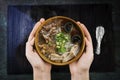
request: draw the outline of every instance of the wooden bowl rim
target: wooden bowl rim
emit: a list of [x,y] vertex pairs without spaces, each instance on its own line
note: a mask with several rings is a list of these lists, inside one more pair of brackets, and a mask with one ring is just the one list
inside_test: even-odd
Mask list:
[[[53,17],[52,17],[43,22],[38,28],[36,33],[35,36],[35,47],[40,57],[45,61],[51,64],[59,66],[67,65],[79,59],[79,56],[80,58],[84,50],[85,46],[85,36],[83,30],[82,31],[81,26],[76,23],[76,21],[68,17],[62,16],[55,16]],[[52,61],[48,59],[43,55],[39,49],[38,42],[39,39],[38,38],[39,33],[38,35],[39,32],[45,24],[54,19],[59,19],[57,18],[66,19],[72,22],[79,27],[80,32],[81,30],[82,35],[83,39],[82,37],[83,41],[81,45],[83,46],[79,49],[81,49],[77,55],[77,56],[72,59],[69,61],[61,63],[55,62]]]

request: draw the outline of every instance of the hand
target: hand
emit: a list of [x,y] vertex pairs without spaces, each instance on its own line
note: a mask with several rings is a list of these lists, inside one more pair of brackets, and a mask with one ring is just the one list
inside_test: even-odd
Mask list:
[[93,55],[94,57],[93,53],[93,49],[92,40],[90,34],[84,24],[82,24],[79,22],[76,23],[79,25],[81,25],[81,27],[85,35],[85,40],[86,48],[79,60],[70,64],[69,66],[72,78],[71,76],[71,79],[74,80],[79,80],[77,79],[82,80],[89,80],[89,70],[93,60]]
[[37,22],[34,27],[32,31],[29,36],[28,40],[26,44],[26,56],[28,60],[32,66],[34,74],[34,80],[50,80],[50,74],[51,68],[51,64],[49,64],[43,61],[38,54],[34,48],[33,48],[35,36],[35,33],[40,25],[45,21],[42,17],[40,20],[40,21]]

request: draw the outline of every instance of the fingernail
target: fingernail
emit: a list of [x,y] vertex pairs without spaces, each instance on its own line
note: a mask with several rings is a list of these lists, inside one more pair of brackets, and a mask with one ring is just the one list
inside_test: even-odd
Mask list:
[[41,17],[40,22],[44,22],[45,20],[46,19],[42,18]]

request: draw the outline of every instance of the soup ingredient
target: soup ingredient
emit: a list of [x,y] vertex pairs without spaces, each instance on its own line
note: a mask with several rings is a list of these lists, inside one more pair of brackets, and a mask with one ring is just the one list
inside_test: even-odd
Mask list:
[[65,52],[66,52],[66,50],[65,46],[66,42],[68,42],[70,40],[70,36],[69,35],[62,32],[59,32],[61,33],[57,33],[55,36],[56,42],[56,47],[59,53],[61,54]]
[[77,56],[78,53],[80,49],[80,44],[79,44],[81,41],[81,37],[79,35],[79,31],[73,23],[69,22],[65,22],[61,19],[55,19],[57,20],[52,20],[52,21],[44,25],[41,30],[39,36],[39,47],[42,54],[48,59],[54,62],[66,62],[70,60],[76,56]]
[[70,51],[71,47],[74,45],[71,41],[71,40],[67,42],[66,41],[65,49],[66,47],[66,51]]
[[55,39],[52,39],[54,35],[58,33],[59,32],[61,32],[61,28],[57,26],[60,26],[62,21],[63,20],[56,20],[58,21],[54,21],[51,23],[46,24],[48,25],[43,26],[43,27],[40,32],[40,33],[43,37],[45,39],[46,43],[53,42],[51,41]]
[[51,54],[55,54],[56,53],[55,50],[55,44],[51,45],[44,44],[40,45],[39,43],[39,46],[41,50],[42,53],[46,55]]
[[77,44],[75,44],[71,49],[68,55],[69,56],[66,56],[63,60],[63,62],[69,61],[70,60],[78,54],[79,50],[79,45]]
[[66,62],[70,60],[74,57],[77,56],[78,52],[79,52],[79,48],[80,48],[78,44],[73,44],[75,45],[71,48],[70,52],[65,52],[65,53],[61,55],[57,54],[51,54],[49,55],[49,59],[56,62]]
[[80,49],[79,44],[76,44],[71,48],[70,53],[72,53],[75,57],[79,51],[79,47]]
[[65,25],[63,27],[66,32],[69,33],[73,27],[73,24],[70,22],[69,22],[65,23]]
[[63,60],[63,56],[61,56],[57,54],[50,54],[48,57],[50,60],[60,62]]
[[81,43],[81,37],[78,35],[73,35],[71,39],[73,43],[77,43],[75,42]]

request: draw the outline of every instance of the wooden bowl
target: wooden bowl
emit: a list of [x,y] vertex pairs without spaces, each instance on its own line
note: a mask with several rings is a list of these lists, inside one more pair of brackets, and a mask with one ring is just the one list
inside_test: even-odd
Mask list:
[[[41,24],[37,30],[35,37],[35,46],[36,50],[42,59],[47,62],[51,64],[59,66],[66,65],[67,65],[79,59],[81,56],[85,47],[85,38],[84,40],[85,37],[80,25],[77,24],[76,21],[73,20],[73,19],[63,16],[54,16],[56,17],[52,17],[48,19]],[[43,26],[49,23],[54,20],[57,19],[64,19],[62,20],[66,22],[67,21],[72,22],[76,27],[77,25],[78,30],[82,33],[81,34],[82,41],[80,45],[80,50],[76,57],[75,57],[70,60],[66,62],[55,62],[50,60],[46,57],[44,56],[40,50],[39,46],[38,46],[40,41],[39,40],[39,33]]]

